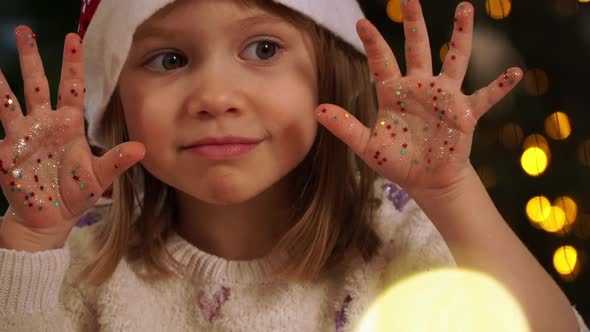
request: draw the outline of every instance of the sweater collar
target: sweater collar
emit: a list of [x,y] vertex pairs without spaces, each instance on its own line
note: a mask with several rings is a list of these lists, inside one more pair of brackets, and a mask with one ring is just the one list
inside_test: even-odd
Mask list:
[[176,232],[172,232],[167,241],[166,247],[172,257],[184,266],[183,270],[179,273],[192,280],[205,282],[242,283],[266,283],[280,278],[273,273],[273,263],[279,261],[268,256],[257,259],[240,261],[229,260],[204,252],[187,241]]

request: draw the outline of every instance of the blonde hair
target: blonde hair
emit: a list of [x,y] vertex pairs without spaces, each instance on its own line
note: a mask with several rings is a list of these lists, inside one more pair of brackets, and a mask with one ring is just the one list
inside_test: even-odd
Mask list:
[[[322,270],[338,263],[350,249],[357,250],[366,261],[375,255],[381,243],[369,224],[376,206],[373,186],[377,175],[343,143],[320,125],[312,150],[295,170],[293,188],[297,194],[292,215],[294,223],[292,228],[280,239],[273,252],[288,253],[286,262],[275,270],[286,278],[294,280],[309,280],[318,276]],[[142,261],[145,267],[143,277],[147,280],[158,280],[170,277],[174,274],[165,261],[171,261],[175,268],[181,266],[164,247],[174,225],[174,190],[157,179],[138,164],[114,182],[111,222],[106,223],[97,238],[98,251],[95,257],[82,271],[82,281],[98,285],[109,279],[122,258],[132,261]],[[336,104],[344,108],[365,125],[373,125],[376,114],[376,98],[365,56],[308,18],[281,5],[265,0],[239,0],[243,4],[249,6],[254,5],[278,14],[308,33],[314,45],[318,74],[319,102]],[[108,146],[114,146],[128,140],[123,111],[119,95],[115,92],[105,112],[102,126]],[[130,207],[139,206],[138,214]]]

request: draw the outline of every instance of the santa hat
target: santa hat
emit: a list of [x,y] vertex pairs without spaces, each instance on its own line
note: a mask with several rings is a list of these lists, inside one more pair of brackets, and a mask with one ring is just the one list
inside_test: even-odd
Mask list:
[[[159,10],[176,0],[83,0],[79,28],[79,34],[83,38],[86,93],[85,100],[85,115],[88,125],[90,144],[106,148],[102,131],[100,127],[105,109],[115,88],[132,43],[133,34],[140,25]],[[356,33],[356,22],[364,17],[362,10],[356,0],[273,0],[312,19],[318,24],[350,44],[361,53],[365,54],[364,48]]]

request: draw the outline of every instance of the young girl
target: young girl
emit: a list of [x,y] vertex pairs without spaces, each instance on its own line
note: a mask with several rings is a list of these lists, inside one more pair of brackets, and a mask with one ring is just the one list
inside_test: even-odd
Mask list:
[[[440,75],[432,76],[429,42],[418,0],[402,0],[406,38],[407,75],[403,77],[390,48],[364,16],[355,0],[323,1],[285,0],[85,0],[80,30],[84,42],[75,34],[67,35],[57,110],[51,109],[47,82],[37,50],[36,36],[28,27],[17,27],[16,35],[25,85],[27,117],[0,75],[0,119],[7,133],[0,145],[1,186],[10,204],[0,228],[0,319],[0,330],[122,331],[351,331],[380,291],[401,278],[436,267],[457,266],[478,270],[499,280],[519,300],[533,331],[588,331],[559,288],[507,226],[486,193],[468,159],[473,131],[478,119],[520,81],[521,71],[513,67],[472,97],[459,92],[470,55],[474,8],[466,2],[457,7],[451,50]],[[91,142],[108,150],[102,157],[93,157],[84,132],[83,102]],[[88,209],[102,220],[87,227],[73,227]],[[114,182],[113,205],[98,205],[100,195]]]

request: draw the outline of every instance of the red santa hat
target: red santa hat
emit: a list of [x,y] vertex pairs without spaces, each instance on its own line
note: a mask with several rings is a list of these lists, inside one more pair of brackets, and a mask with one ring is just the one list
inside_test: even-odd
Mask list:
[[[133,34],[140,25],[159,10],[176,0],[82,0],[81,14],[79,25],[79,34],[83,38],[86,93],[85,100],[85,115],[88,125],[90,143],[97,146],[106,147],[100,126],[102,121],[104,111],[114,91],[121,71],[126,60],[131,46]],[[273,0],[312,19],[318,24],[350,44],[361,53],[365,54],[363,46],[356,33],[356,22],[365,16],[356,0]]]

